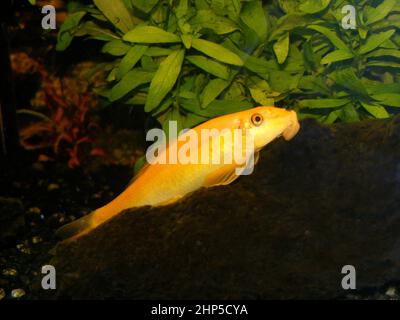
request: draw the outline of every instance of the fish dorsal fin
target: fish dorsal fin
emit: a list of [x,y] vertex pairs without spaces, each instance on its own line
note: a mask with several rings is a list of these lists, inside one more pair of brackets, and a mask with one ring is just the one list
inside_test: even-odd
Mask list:
[[126,188],[130,186],[141,176],[142,176],[145,171],[147,171],[147,170],[150,166],[150,164],[148,163],[144,165],[140,170],[129,182]]
[[219,185],[226,185],[231,183],[239,177],[240,176],[236,174],[235,168],[236,170],[236,165],[232,164],[233,165],[227,165],[215,170],[207,175],[205,179],[204,186],[209,187]]

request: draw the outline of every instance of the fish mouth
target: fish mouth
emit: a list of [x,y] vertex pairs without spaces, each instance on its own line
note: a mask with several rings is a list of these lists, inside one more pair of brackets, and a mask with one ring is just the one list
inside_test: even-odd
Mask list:
[[291,114],[291,119],[290,123],[287,128],[283,131],[282,135],[286,141],[290,140],[298,133],[300,129],[300,125],[298,121],[296,112],[292,111]]

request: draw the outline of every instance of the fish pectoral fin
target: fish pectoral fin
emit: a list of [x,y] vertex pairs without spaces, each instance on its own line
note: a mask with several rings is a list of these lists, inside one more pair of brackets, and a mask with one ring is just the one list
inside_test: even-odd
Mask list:
[[219,185],[227,185],[231,183],[239,177],[240,176],[236,174],[236,170],[235,170],[237,166],[232,164],[233,165],[230,165],[224,166],[218,169],[207,175],[204,184],[205,187],[209,187]]
[[254,162],[255,166],[259,161],[260,157],[260,152],[256,152],[254,155]]

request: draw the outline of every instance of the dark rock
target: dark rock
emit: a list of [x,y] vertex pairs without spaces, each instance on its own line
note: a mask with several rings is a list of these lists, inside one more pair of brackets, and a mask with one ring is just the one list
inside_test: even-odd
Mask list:
[[24,212],[24,208],[22,202],[18,199],[14,198],[10,198],[0,197],[0,248],[4,247],[13,243],[17,237],[24,229],[25,225]]
[[68,245],[59,245],[51,262],[57,269],[57,292],[38,291],[38,295],[50,297],[95,298],[132,298],[137,299],[160,298],[186,299],[209,298],[331,298],[348,296],[359,291],[344,291],[341,286],[343,265],[353,265],[357,272],[357,290],[382,286],[400,277],[400,117],[392,120],[367,121],[354,124],[343,124],[326,127],[311,121],[304,121],[297,137],[290,142],[278,141],[266,147],[254,175],[242,177],[229,186],[200,190],[178,203],[162,208],[142,208],[121,214],[84,237]]

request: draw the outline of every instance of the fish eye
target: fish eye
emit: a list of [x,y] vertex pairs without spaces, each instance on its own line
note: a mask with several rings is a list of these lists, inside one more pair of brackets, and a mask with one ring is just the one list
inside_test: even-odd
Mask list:
[[260,126],[262,124],[263,120],[263,119],[262,115],[261,115],[257,113],[255,114],[253,114],[251,118],[252,123],[256,126]]

